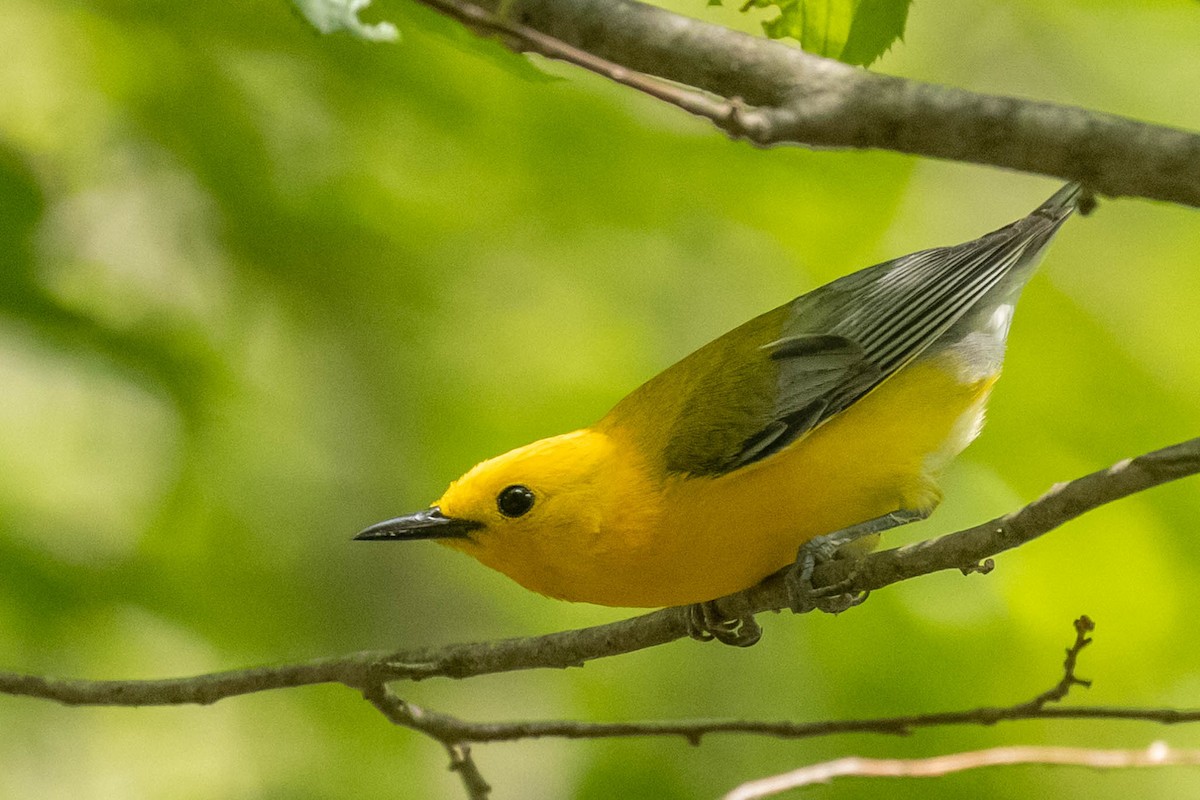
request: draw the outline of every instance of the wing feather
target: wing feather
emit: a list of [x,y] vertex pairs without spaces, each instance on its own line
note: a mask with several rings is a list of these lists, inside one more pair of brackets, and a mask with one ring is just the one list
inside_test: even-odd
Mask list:
[[[923,251],[872,267],[855,274],[855,290],[861,297],[856,309],[838,321],[820,313],[824,288],[835,289],[837,282],[795,300],[790,322],[798,330],[781,338],[771,357],[780,361],[779,398],[771,422],[784,422],[786,430],[776,432],[767,448],[758,443],[738,454],[738,467],[771,455],[854,403],[927,349],[1007,278],[1016,275],[1022,284],[1029,271],[1017,269],[1033,263],[1048,240],[1067,217],[1073,205],[1062,213],[1047,215],[1039,212],[979,239],[953,247]],[[799,408],[809,412],[817,398],[823,401],[820,414],[794,412]],[[826,365],[840,359],[839,371],[835,374]],[[807,346],[786,346],[793,341],[805,342]],[[860,353],[860,360],[850,360],[851,353]]]
[[[668,471],[700,475],[719,475],[770,456],[853,404],[928,349],[990,296],[987,305],[1003,302],[1027,280],[1045,245],[1074,209],[1080,187],[1070,184],[1027,217],[966,244],[922,251],[864,269],[799,297],[786,306],[719,339],[667,372],[687,373],[691,359],[706,354],[704,373],[691,382],[689,398],[666,433],[665,460]],[[776,368],[773,392],[753,365],[714,361],[715,355],[742,346],[732,340],[751,331],[763,337],[758,348]],[[696,430],[720,421],[739,426],[742,436]],[[777,315],[781,321],[773,333],[761,323]],[[755,399],[765,393],[770,399],[763,404]]]

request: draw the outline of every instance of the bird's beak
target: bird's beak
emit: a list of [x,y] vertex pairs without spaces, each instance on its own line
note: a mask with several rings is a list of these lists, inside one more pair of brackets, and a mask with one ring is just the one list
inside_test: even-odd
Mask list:
[[372,525],[356,535],[353,539],[370,541],[385,540],[407,540],[453,538],[469,538],[469,532],[483,526],[477,521],[446,517],[437,506],[412,514],[392,519]]

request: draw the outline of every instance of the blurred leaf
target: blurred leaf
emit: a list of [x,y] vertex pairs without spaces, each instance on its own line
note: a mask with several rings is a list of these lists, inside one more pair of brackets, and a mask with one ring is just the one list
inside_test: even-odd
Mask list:
[[[778,8],[780,15],[762,23],[765,34],[772,39],[791,38],[799,42],[804,50],[819,55],[840,60],[846,63],[867,66],[886,52],[895,41],[902,38],[911,0],[747,0],[741,10]],[[720,5],[722,0],[709,0],[708,5]]]
[[399,32],[395,26],[387,22],[365,24],[358,17],[358,13],[370,4],[370,0],[292,0],[295,6],[306,19],[322,33],[328,34],[341,30],[345,30],[361,38],[372,41],[396,41],[399,37]]

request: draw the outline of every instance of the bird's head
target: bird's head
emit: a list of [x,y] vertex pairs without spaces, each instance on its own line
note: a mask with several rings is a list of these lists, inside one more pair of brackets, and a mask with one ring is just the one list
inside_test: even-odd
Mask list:
[[572,577],[560,573],[564,552],[574,552],[584,561],[597,547],[604,548],[617,530],[637,528],[637,520],[654,504],[642,501],[646,490],[645,478],[635,458],[621,451],[609,436],[589,428],[531,443],[477,465],[453,483],[430,508],[373,525],[357,535],[355,539],[397,541],[431,539],[464,552],[531,589],[554,596],[562,596]]

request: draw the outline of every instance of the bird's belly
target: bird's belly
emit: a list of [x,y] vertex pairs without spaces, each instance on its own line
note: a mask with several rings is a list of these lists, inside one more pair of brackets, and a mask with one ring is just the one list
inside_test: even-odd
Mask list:
[[977,429],[994,375],[966,383],[943,357],[908,366],[861,401],[775,456],[717,478],[671,478],[663,490],[662,514],[653,529],[593,554],[589,571],[573,577],[570,588],[557,596],[607,605],[644,607],[685,604],[713,599],[748,587],[794,561],[798,548],[808,540],[902,508],[929,510],[941,499],[929,471],[964,447]]

